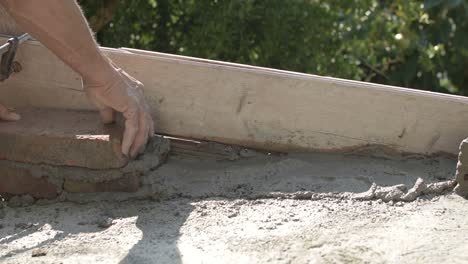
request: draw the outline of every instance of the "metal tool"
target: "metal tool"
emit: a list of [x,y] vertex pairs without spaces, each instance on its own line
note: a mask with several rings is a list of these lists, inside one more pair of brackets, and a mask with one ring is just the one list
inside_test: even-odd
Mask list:
[[22,43],[29,39],[30,39],[30,35],[26,33],[19,36],[8,39],[7,43],[3,44],[0,48],[1,61],[0,64],[0,81],[4,81],[14,72],[20,72],[21,68],[20,64],[14,60],[17,50],[18,46]]

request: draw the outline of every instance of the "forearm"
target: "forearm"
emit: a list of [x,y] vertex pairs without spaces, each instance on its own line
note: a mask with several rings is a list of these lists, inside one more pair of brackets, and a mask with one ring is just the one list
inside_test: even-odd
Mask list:
[[94,39],[83,14],[77,3],[73,0],[43,0],[39,1],[35,0],[0,0],[0,4],[4,5],[8,12],[23,29],[41,42],[50,50],[64,61],[68,65],[77,72],[89,83],[97,86],[102,85],[115,77],[115,72],[107,60],[101,53],[97,44]]
[[[122,153],[134,157],[143,150],[148,138],[154,134],[154,125],[147,105],[144,99],[143,90],[143,84],[137,81],[124,72],[114,68],[108,59],[104,57],[93,37],[88,25],[78,4],[73,0],[0,0],[0,4],[4,5],[9,13],[23,29],[37,39],[73,69],[81,75],[84,81],[84,89],[89,98],[97,107],[104,122],[108,123],[114,120],[114,109],[122,113],[125,119],[125,130],[122,145]],[[10,113],[4,110],[4,115],[11,119],[16,117],[6,116]],[[0,109],[0,118],[2,118],[2,109]]]
[[24,32],[23,31],[15,22],[12,17],[8,14],[4,7],[0,4],[0,34],[13,35],[19,35]]

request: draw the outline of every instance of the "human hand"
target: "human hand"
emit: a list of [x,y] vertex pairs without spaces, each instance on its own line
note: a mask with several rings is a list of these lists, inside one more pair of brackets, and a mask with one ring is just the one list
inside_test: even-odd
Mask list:
[[117,73],[116,77],[109,85],[103,86],[95,86],[87,85],[84,81],[84,89],[89,100],[96,106],[100,113],[102,119],[104,123],[111,123],[115,121],[115,111],[121,112],[125,119],[125,129],[122,142],[122,154],[135,158],[138,154],[143,152],[149,137],[154,136],[154,124],[150,114],[149,108],[145,100],[143,90],[143,84],[135,79],[119,68],[115,68]]
[[19,114],[12,112],[6,107],[4,105],[0,104],[0,120],[5,121],[17,121],[21,119],[21,117]]

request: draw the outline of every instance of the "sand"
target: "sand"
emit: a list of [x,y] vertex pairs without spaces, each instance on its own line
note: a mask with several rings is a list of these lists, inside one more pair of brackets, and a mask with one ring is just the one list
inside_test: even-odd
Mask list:
[[[179,155],[170,156],[168,162],[145,176],[141,190],[135,194],[65,194],[54,201],[40,201],[33,205],[24,207],[5,207],[0,216],[0,262],[5,263],[264,263],[463,263],[468,262],[468,201],[452,192],[456,161],[453,157],[391,156],[374,149],[371,155],[366,151],[343,154],[301,154],[275,155],[257,154],[235,160]],[[397,199],[384,199],[389,194],[397,193]]]

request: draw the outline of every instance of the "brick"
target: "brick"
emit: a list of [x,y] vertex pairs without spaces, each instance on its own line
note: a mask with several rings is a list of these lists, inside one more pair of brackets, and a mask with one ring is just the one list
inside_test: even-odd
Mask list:
[[22,116],[22,120],[15,122],[0,122],[0,159],[33,164],[45,164],[59,166],[72,166],[96,169],[120,168],[126,165],[128,161],[121,153],[121,142],[123,127],[116,125],[105,125],[101,123],[98,112],[43,109],[24,109],[18,111]]
[[32,176],[28,170],[23,169],[19,168],[2,166],[0,170],[0,193],[5,194],[10,194],[17,195],[28,194],[36,198],[55,198],[57,195],[57,187],[53,184],[48,182],[46,177],[36,177]]
[[65,180],[64,185],[64,190],[71,193],[87,193],[110,192],[135,192],[139,189],[140,183],[140,176],[136,173],[132,173],[121,178],[109,181],[103,182],[87,182],[81,181]]

